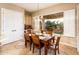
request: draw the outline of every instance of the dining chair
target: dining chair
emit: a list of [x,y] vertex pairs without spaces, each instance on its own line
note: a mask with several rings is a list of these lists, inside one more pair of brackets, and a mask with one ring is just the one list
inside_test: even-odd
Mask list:
[[49,48],[53,50],[54,50],[55,56],[56,54],[56,52],[57,50],[59,55],[59,47],[60,37],[56,37],[58,36],[54,37],[54,41],[52,45],[50,42],[50,47]]
[[34,50],[35,48],[39,49],[39,53],[41,56],[41,49],[42,49],[44,45],[40,40],[38,35],[37,37],[37,35],[33,33],[32,35],[33,47],[33,52],[34,54]]
[[55,41],[55,36],[53,36],[49,42],[51,46],[52,45],[53,45]]
[[25,43],[26,48],[27,47],[27,43],[29,43],[30,47],[30,51],[31,50],[32,40],[30,36],[29,37],[29,33],[24,33]]

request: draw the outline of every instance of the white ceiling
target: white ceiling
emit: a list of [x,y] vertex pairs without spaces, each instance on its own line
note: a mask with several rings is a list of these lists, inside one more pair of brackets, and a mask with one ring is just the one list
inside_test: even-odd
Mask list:
[[[30,12],[38,11],[38,10],[46,8],[53,5],[56,5],[58,3],[14,3],[14,4],[23,8]],[[38,8],[38,6],[39,6],[39,7]]]

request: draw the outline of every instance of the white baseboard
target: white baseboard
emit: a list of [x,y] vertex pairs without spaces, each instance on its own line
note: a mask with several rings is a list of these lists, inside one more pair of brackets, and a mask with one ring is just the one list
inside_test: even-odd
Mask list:
[[15,42],[22,40],[24,39],[20,39],[15,41],[14,41],[3,44],[0,45],[1,46],[2,46]]
[[76,48],[78,47],[76,46],[74,46],[70,44],[62,42],[59,43],[65,45],[70,46]]

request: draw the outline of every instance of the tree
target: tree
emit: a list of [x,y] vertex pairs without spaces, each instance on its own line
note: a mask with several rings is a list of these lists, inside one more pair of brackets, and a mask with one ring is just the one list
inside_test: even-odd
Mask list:
[[52,22],[48,21],[45,23],[45,28],[48,30],[53,30],[52,26]]

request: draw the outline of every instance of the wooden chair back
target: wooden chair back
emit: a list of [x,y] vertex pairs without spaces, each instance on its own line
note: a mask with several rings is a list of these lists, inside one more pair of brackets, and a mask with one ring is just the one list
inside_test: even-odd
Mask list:
[[56,42],[56,46],[59,45],[60,39],[60,37],[57,37]]
[[31,33],[31,29],[29,29],[27,30],[30,35]]
[[25,33],[24,35],[25,39],[26,40],[30,41],[29,33]]
[[40,45],[40,41],[38,36],[34,34],[32,34],[32,40],[35,45]]

